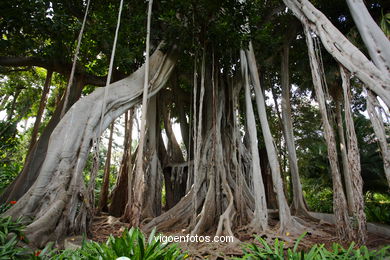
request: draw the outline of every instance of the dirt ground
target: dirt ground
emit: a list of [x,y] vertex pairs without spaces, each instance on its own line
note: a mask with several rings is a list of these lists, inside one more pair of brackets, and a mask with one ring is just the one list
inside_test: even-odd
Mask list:
[[[240,256],[242,253],[242,243],[257,243],[253,233],[246,228],[242,227],[237,229],[235,236],[240,240],[235,243],[179,243],[181,248],[187,252],[191,259],[227,259],[233,256]],[[307,232],[306,236],[301,240],[299,248],[305,250],[316,244],[324,244],[326,248],[330,248],[335,241],[348,248],[349,243],[344,241],[338,241],[336,235],[335,226],[331,224],[323,222],[316,222],[306,219],[306,223],[303,232]],[[94,218],[91,230],[92,240],[99,242],[105,242],[110,234],[114,236],[119,236],[125,228],[128,228],[128,224],[120,222],[118,218],[106,215],[102,215]],[[270,229],[267,233],[257,234],[269,242],[269,244],[273,244],[274,239],[277,238],[284,241],[286,248],[293,247],[296,240],[300,234],[293,234],[287,233],[282,235],[277,233],[278,229],[275,225],[278,222],[275,220],[270,220]],[[366,246],[371,249],[375,249],[380,248],[386,245],[390,245],[390,237],[385,237],[377,234],[369,233]],[[164,235],[187,235],[189,232],[184,229],[179,230],[164,232]],[[213,234],[204,234],[211,236]]]

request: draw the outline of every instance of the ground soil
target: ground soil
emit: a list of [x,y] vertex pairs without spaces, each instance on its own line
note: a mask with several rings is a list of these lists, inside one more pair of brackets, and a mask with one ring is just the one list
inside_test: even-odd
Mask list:
[[[240,256],[242,253],[242,243],[253,243],[257,243],[253,233],[249,232],[246,227],[236,228],[237,232],[235,234],[241,243],[179,243],[181,248],[187,252],[191,259],[228,259],[235,256]],[[301,250],[305,250],[316,244],[324,244],[326,248],[331,248],[332,244],[336,242],[341,244],[345,247],[348,247],[350,243],[345,241],[338,241],[335,230],[335,225],[323,222],[316,222],[305,219],[307,226],[306,235],[302,240],[299,247]],[[130,224],[120,222],[119,219],[103,214],[103,215],[95,217],[91,229],[92,240],[99,242],[105,242],[109,235],[119,236]],[[271,219],[270,223],[271,229],[267,232],[259,235],[267,240],[269,244],[273,244],[274,238],[285,241],[286,248],[294,246],[294,242],[298,238],[299,234],[294,235],[287,233],[281,236],[277,232],[276,219]],[[369,233],[366,246],[371,249],[377,249],[390,244],[390,237],[385,237],[377,234]],[[166,232],[163,235],[187,235],[189,232],[185,229]],[[211,235],[211,233],[204,235]]]

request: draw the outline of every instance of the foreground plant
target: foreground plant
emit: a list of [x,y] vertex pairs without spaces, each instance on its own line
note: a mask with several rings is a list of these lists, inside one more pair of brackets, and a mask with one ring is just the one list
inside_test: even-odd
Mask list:
[[44,249],[32,251],[31,249],[22,247],[22,242],[28,242],[25,238],[23,232],[25,227],[22,223],[21,219],[14,221],[10,217],[0,218],[0,260],[20,259],[41,260],[53,259],[57,260],[68,259],[88,259],[111,260],[120,257],[127,257],[133,260],[176,259],[182,259],[186,258],[186,254],[182,253],[176,244],[168,244],[155,239],[155,231],[154,229],[147,240],[143,233],[138,229],[125,230],[120,237],[115,237],[111,235],[108,239],[106,243],[99,243],[92,241],[85,241],[80,249],[76,250],[65,250],[61,252],[53,248],[53,243],[48,243]]
[[20,242],[19,241],[24,240],[23,229],[24,227],[21,222],[21,218],[15,221],[12,221],[11,217],[7,217],[5,218],[0,218],[0,259],[18,259],[27,255],[26,251],[16,245]]
[[289,259],[293,260],[298,259],[316,260],[327,259],[383,259],[390,256],[390,245],[377,250],[369,250],[366,246],[362,246],[357,249],[355,243],[352,242],[348,248],[345,249],[341,244],[334,243],[331,250],[326,249],[323,244],[312,246],[309,251],[298,250],[299,243],[307,233],[303,233],[296,241],[294,247],[285,249],[285,243],[276,238],[273,245],[268,244],[268,242],[261,237],[257,237],[260,246],[253,243],[244,245],[244,250],[243,248],[244,255],[240,258],[235,258],[236,260],[241,259]]
[[138,229],[132,229],[124,231],[120,237],[113,237],[111,234],[106,243],[101,244],[93,241],[84,243],[80,249],[76,250],[66,250],[51,259],[88,259],[111,260],[120,257],[127,257],[134,260],[173,259],[182,259],[186,258],[186,255],[182,253],[176,244],[163,243],[155,239],[155,231],[154,229],[147,240],[142,232]]

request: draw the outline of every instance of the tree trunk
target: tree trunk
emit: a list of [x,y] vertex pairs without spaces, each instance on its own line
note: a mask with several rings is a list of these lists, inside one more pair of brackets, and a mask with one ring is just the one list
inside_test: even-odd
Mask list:
[[[106,111],[104,115],[102,131],[108,127],[114,120],[140,101],[145,71],[145,65],[128,77],[109,85],[110,90],[104,99],[104,89],[98,89],[75,104],[65,115],[54,131],[50,140],[47,155],[41,168],[37,179],[31,189],[4,215],[9,215],[15,218],[21,216],[30,216],[34,221],[26,227],[26,233],[30,241],[39,246],[43,245],[49,240],[56,240],[68,233],[80,233],[85,232],[90,219],[85,210],[80,210],[80,207],[85,208],[90,207],[90,202],[85,200],[82,174],[91,145],[91,141],[102,133],[98,133],[101,117],[96,113],[102,106],[102,102],[106,103]],[[152,96],[165,84],[176,62],[174,56],[174,49],[163,54],[158,48],[152,56],[150,70],[151,79],[150,83]]]
[[[186,151],[187,156],[186,157],[187,161],[190,161],[192,157],[190,149],[193,145],[191,141],[192,141],[192,135],[190,132],[190,127],[189,122],[187,122],[186,108],[186,104],[191,102],[190,99],[187,103],[186,91],[185,93],[182,88],[181,90],[177,77],[174,81],[173,89],[173,93],[175,105],[175,111],[178,116],[178,120],[180,124],[180,128],[183,141],[184,144],[187,152]],[[191,118],[188,119],[191,120]]]
[[[194,103],[199,107],[197,115],[197,127],[194,162],[190,166],[194,165],[194,184],[187,194],[172,208],[152,220],[144,226],[145,231],[156,227],[161,231],[173,228],[185,228],[193,234],[200,234],[206,232],[212,232],[217,235],[234,235],[232,230],[236,223],[248,224],[245,220],[250,221],[253,213],[249,211],[254,210],[254,198],[249,188],[250,184],[246,182],[251,163],[241,139],[238,114],[239,84],[231,84],[221,79],[224,75],[215,64],[206,63],[206,59],[202,60],[200,95],[194,95]],[[178,172],[185,171],[182,166],[174,165]],[[205,118],[211,119],[203,124]]]
[[307,209],[302,190],[302,186],[300,180],[295,144],[294,139],[292,116],[291,110],[290,97],[289,69],[289,54],[290,42],[286,41],[283,46],[281,69],[282,103],[281,101],[282,111],[283,131],[287,148],[292,181],[293,193],[292,209],[293,213],[304,216],[308,217],[310,216]]
[[143,198],[145,186],[144,151],[143,153],[146,130],[147,102],[148,97],[149,71],[149,56],[150,46],[149,48],[150,40],[150,29],[152,8],[153,0],[149,0],[148,8],[147,25],[146,45],[145,64],[145,71],[142,104],[141,124],[139,145],[137,154],[136,169],[134,179],[134,184],[138,190],[134,193],[132,197],[133,199],[131,213],[131,225],[137,227],[140,225],[140,221],[142,213],[143,203]]
[[109,182],[111,166],[111,158],[112,148],[113,136],[114,128],[114,124],[113,122],[110,126],[110,132],[108,145],[105,164],[104,171],[103,182],[100,195],[100,198],[98,211],[108,212],[108,208],[107,206],[108,200],[109,186]]
[[145,180],[146,185],[145,190],[143,206],[142,213],[142,218],[153,218],[161,214],[161,206],[162,174],[162,169],[158,155],[158,136],[160,133],[160,126],[157,114],[157,100],[156,95],[149,100],[147,115],[147,140],[145,150],[146,163]]
[[133,166],[134,166],[132,158],[132,133],[133,129],[134,111],[134,107],[125,113],[125,136],[124,155],[123,155],[125,159],[121,160],[125,168],[126,165],[127,171],[128,176],[127,177],[128,182],[127,183],[127,200],[126,205],[124,209],[124,212],[121,218],[124,221],[129,223],[131,220],[132,195],[133,185]]
[[205,74],[206,66],[205,61],[205,50],[203,50],[202,60],[201,67],[201,80],[199,98],[198,118],[196,118],[197,114],[197,86],[197,73],[196,68],[197,62],[195,59],[194,84],[194,135],[195,139],[194,144],[195,144],[194,149],[194,166],[193,170],[194,180],[193,205],[193,217],[192,221],[194,226],[197,218],[199,205],[198,198],[198,193],[200,188],[203,181],[204,180],[200,179],[204,177],[200,174],[201,152],[202,137],[202,133],[203,121],[202,123],[203,115],[203,109],[205,86]]
[[46,104],[47,98],[50,88],[51,81],[53,72],[52,70],[47,70],[46,77],[42,92],[38,110],[36,118],[34,124],[31,138],[27,154],[30,153],[37,140],[39,129],[41,122],[43,114]]
[[341,106],[340,102],[337,97],[335,100],[336,119],[339,139],[340,143],[339,142],[341,156],[342,160],[342,166],[345,186],[346,188],[346,194],[348,205],[348,211],[349,215],[353,215],[354,204],[353,195],[353,190],[351,177],[350,170],[348,163],[348,158],[346,148],[347,148],[345,140],[343,123],[342,116]]
[[346,127],[347,139],[348,159],[348,163],[351,174],[352,183],[353,189],[353,208],[354,216],[357,221],[357,232],[355,236],[359,244],[365,244],[367,239],[367,231],[364,201],[363,190],[363,181],[361,175],[361,170],[360,157],[358,145],[353,119],[350,101],[351,100],[350,85],[350,74],[340,65],[340,71],[342,79],[342,83],[344,98],[345,115]]
[[307,47],[308,45],[309,58],[314,87],[323,123],[324,131],[324,136],[327,144],[328,158],[330,163],[333,185],[333,208],[336,220],[336,225],[337,233],[340,239],[352,240],[352,231],[348,213],[348,208],[343,189],[338,162],[335,136],[331,125],[328,118],[328,114],[325,101],[319,59],[316,55],[312,38],[309,27],[304,23],[304,30],[306,37]]
[[169,163],[180,163],[184,162],[184,159],[182,151],[173,131],[172,127],[171,118],[171,113],[168,109],[168,105],[164,98],[163,97],[162,102],[161,111],[163,116],[164,126],[168,140],[168,145],[167,150],[169,161]]
[[272,175],[272,179],[274,187],[277,197],[279,213],[280,222],[280,226],[279,230],[282,234],[286,232],[286,230],[292,230],[298,228],[298,224],[293,219],[284,193],[282,180],[279,162],[275,145],[270,129],[268,122],[266,111],[264,95],[260,85],[260,80],[259,76],[256,62],[253,49],[251,42],[249,46],[249,51],[246,52],[247,59],[252,82],[255,90],[256,98],[257,109],[266,148],[271,170]]
[[273,187],[272,175],[269,163],[267,152],[265,147],[263,147],[259,149],[260,162],[262,172],[261,172],[264,184],[267,205],[267,209],[273,209],[277,210],[278,206],[277,197]]
[[[127,204],[128,196],[128,189],[129,177],[132,173],[129,168],[129,164],[131,164],[131,157],[129,157],[130,152],[128,150],[132,148],[125,145],[124,152],[122,157],[121,164],[114,188],[113,189],[110,196],[111,198],[111,202],[109,206],[109,212],[111,216],[119,217],[123,215]],[[124,142],[128,142],[128,139],[125,139]]]
[[0,104],[0,110],[3,110],[7,107],[5,107],[11,95],[7,93],[3,96],[2,96]]
[[390,188],[390,150],[387,141],[386,133],[385,128],[381,114],[376,111],[377,108],[382,109],[375,95],[371,90],[367,90],[367,110],[376,136],[381,150],[382,156],[384,163],[384,169],[388,184]]
[[260,163],[260,157],[259,157],[257,133],[255,118],[253,110],[250,90],[247,59],[246,60],[245,52],[241,50],[240,61],[241,59],[242,74],[244,79],[245,93],[245,98],[247,121],[248,134],[250,143],[250,147],[252,156],[252,163],[251,167],[253,183],[253,188],[255,201],[255,205],[254,216],[251,225],[255,230],[260,231],[266,231],[268,224],[268,216],[266,199],[264,185],[261,172]]

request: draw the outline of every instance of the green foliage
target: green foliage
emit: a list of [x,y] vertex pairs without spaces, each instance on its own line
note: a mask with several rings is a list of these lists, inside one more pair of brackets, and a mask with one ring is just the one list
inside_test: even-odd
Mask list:
[[198,1],[172,0],[163,0],[161,8],[156,10],[160,26],[164,29],[162,36],[169,44],[176,44],[180,43],[180,47],[193,54],[205,47],[212,47],[217,57],[224,58],[232,51],[238,51],[244,42],[248,43],[249,33],[244,24],[248,23],[246,19],[250,5],[244,2],[236,1],[212,1],[202,0]]
[[28,242],[25,238],[23,232],[24,226],[21,219],[14,221],[10,217],[0,218],[0,260],[19,259],[45,260],[50,259],[56,260],[69,259],[111,260],[123,256],[138,260],[171,259],[185,259],[187,255],[181,252],[176,244],[163,243],[155,239],[155,231],[154,229],[147,240],[142,232],[138,229],[125,230],[120,237],[116,237],[110,236],[106,243],[99,243],[91,241],[84,241],[82,247],[76,250],[66,250],[59,252],[53,248],[53,243],[48,243],[44,249],[32,252],[29,248],[20,247],[19,242]]
[[367,221],[385,224],[390,224],[390,195],[386,194],[367,192],[366,195],[365,214],[366,212]]
[[383,204],[377,203],[366,203],[365,211],[367,219],[367,221],[385,224],[390,224],[390,203]]
[[37,68],[29,71],[25,71],[17,73],[9,73],[0,80],[0,111],[3,115],[0,121],[0,192],[15,178],[22,168],[27,146],[26,142],[29,138],[30,132],[23,128],[23,122],[31,117],[36,115],[39,104],[39,97],[45,76],[44,70]]
[[4,217],[6,218],[1,217],[0,220],[0,259],[17,259],[28,256],[28,252],[26,250],[19,247],[16,245],[21,241],[25,241],[23,233],[24,225],[22,224],[21,219],[14,221],[9,217]]
[[330,250],[326,249],[323,244],[312,246],[309,251],[298,250],[299,243],[305,235],[307,233],[304,233],[297,239],[293,248],[285,248],[285,242],[275,239],[273,245],[269,245],[266,240],[260,237],[256,237],[261,246],[253,243],[245,245],[243,250],[244,254],[243,257],[237,258],[234,259],[271,259],[280,260],[289,259],[293,260],[304,259],[310,260],[333,259],[382,259],[387,256],[390,256],[390,246],[384,247],[379,250],[370,250],[365,246],[357,248],[353,242],[351,244],[347,249],[338,244],[334,243]]
[[303,183],[304,189],[304,194],[308,208],[312,211],[326,213],[332,213],[333,211],[333,192],[331,188],[316,184],[314,179],[309,179],[311,180],[305,180],[304,185]]
[[155,231],[152,232],[147,241],[141,230],[133,228],[129,230],[125,230],[120,237],[116,237],[110,236],[106,243],[101,244],[96,242],[84,242],[81,249],[75,250],[74,251],[66,250],[51,259],[88,259],[111,260],[123,256],[127,257],[131,259],[142,260],[165,259],[182,259],[186,258],[186,255],[182,253],[176,244],[163,243],[155,239]]
[[[235,258],[238,259],[277,259],[283,260],[286,256],[288,260],[289,259],[314,259],[308,256],[313,256],[317,254],[318,248],[315,246],[307,253],[297,251],[299,243],[305,235],[304,232],[297,240],[293,248],[293,249],[288,248],[286,252],[285,245],[283,241],[279,241],[279,239],[275,239],[273,245],[269,245],[266,240],[260,237],[257,237],[258,242],[260,243],[260,247],[254,243],[245,245],[243,250],[244,254],[242,258]],[[307,258],[304,257],[306,253]]]
[[380,23],[381,28],[387,37],[390,38],[390,13],[383,14],[382,12],[381,22]]
[[358,248],[356,248],[354,243],[352,242],[348,248],[345,248],[339,244],[333,243],[331,251],[326,249],[327,248],[322,247],[322,249],[318,251],[319,253],[319,258],[310,258],[313,259],[354,259],[358,260],[363,259],[383,259],[386,257],[390,256],[390,246],[386,246],[378,250],[369,250],[366,246],[362,246]]

